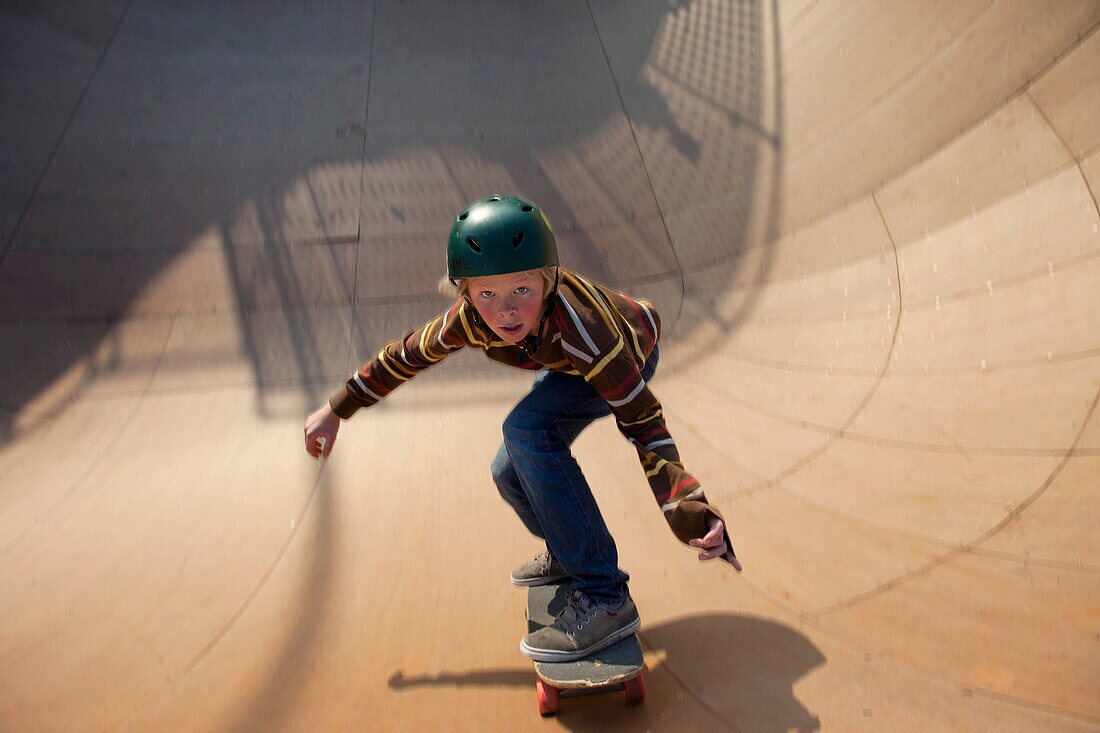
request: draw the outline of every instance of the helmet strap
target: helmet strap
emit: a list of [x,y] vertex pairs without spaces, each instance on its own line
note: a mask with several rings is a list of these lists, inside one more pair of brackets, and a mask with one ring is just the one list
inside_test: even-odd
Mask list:
[[[554,297],[558,289],[560,267],[555,266],[555,278],[553,287],[547,298],[547,303],[535,333],[525,338],[519,345],[526,355],[530,357],[540,349],[542,344],[542,331],[547,321],[554,310],[556,305],[556,301]],[[531,343],[529,348],[527,343],[529,339]]]

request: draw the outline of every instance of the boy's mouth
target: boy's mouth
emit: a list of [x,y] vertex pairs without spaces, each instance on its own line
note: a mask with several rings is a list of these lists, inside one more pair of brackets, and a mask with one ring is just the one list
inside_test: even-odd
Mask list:
[[509,327],[505,326],[501,326],[502,331],[509,336],[516,336],[521,332],[523,328],[523,323],[515,326]]

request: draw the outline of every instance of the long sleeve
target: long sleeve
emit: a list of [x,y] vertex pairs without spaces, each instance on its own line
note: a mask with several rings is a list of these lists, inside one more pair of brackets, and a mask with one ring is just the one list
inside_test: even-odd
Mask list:
[[406,333],[402,338],[389,343],[373,358],[351,374],[345,384],[330,397],[329,405],[341,419],[349,419],[358,409],[373,405],[385,398],[392,391],[424,370],[440,362],[450,354],[465,346],[483,344],[484,335],[471,322],[468,303],[460,298],[444,312],[427,323]]
[[[578,277],[570,277],[569,287],[560,290],[562,346],[575,368],[608,403],[620,431],[636,448],[640,462],[654,497],[675,536],[685,544],[690,540],[703,537],[708,531],[708,514],[722,519],[721,513],[709,504],[698,480],[687,471],[680,459],[677,447],[667,428],[661,405],[641,376],[639,365],[605,295],[590,283]],[[733,549],[727,533],[725,538],[728,548]]]

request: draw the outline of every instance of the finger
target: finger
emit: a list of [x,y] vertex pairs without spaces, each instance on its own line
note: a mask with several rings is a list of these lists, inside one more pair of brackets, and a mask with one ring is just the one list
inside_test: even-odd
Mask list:
[[708,561],[724,555],[727,551],[725,544],[724,542],[720,547],[715,548],[703,553],[698,556],[700,561]]
[[322,436],[318,441],[321,451],[322,457],[327,458],[332,451],[335,441],[335,436],[330,437],[326,436]]
[[696,546],[702,548],[715,548],[723,545],[725,541],[723,527],[717,526],[716,531],[712,531],[703,537],[693,540]]
[[717,520],[712,529],[705,535],[703,539],[707,544],[708,547],[715,546],[715,540],[721,541],[724,531],[724,526],[721,520]]
[[732,551],[727,554],[727,560],[737,572],[742,572],[742,566]]

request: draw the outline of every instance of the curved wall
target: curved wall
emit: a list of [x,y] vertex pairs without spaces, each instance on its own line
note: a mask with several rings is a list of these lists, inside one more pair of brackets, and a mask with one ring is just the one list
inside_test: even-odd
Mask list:
[[644,488],[635,457],[609,422],[592,427],[575,445],[619,548],[642,617],[650,687],[645,706],[623,710],[609,700],[574,701],[559,723],[746,730],[1086,729],[1099,723],[1097,506],[1100,122],[1100,6],[1093,2],[948,2],[876,5],[822,0],[505,3],[283,4],[261,15],[246,6],[113,3],[91,10],[47,3],[3,10],[0,232],[0,618],[0,728],[351,728],[535,728],[531,665],[517,653],[524,597],[505,581],[510,568],[539,549],[495,494],[488,473],[503,417],[531,380],[463,352],[343,427],[334,457],[316,466],[300,450],[301,420],[360,359],[446,306],[437,293],[442,239],[457,208],[491,190],[524,193],[548,209],[567,264],[658,304],[667,327],[655,386],[687,464],[728,517],[745,573],[699,563],[674,541]]

